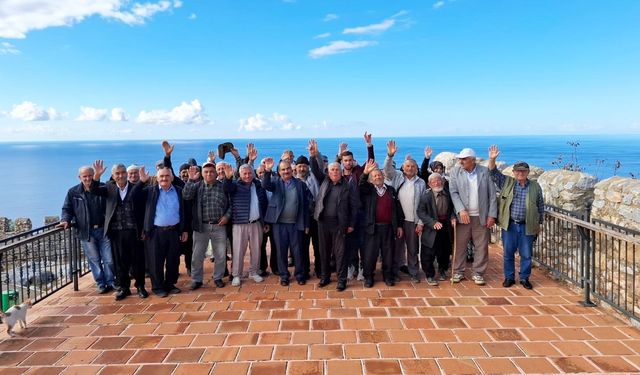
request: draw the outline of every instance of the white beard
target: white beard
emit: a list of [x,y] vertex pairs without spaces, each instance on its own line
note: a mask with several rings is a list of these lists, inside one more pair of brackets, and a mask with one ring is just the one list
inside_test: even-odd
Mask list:
[[441,187],[432,187],[431,190],[436,193],[439,193],[443,191],[443,188]]

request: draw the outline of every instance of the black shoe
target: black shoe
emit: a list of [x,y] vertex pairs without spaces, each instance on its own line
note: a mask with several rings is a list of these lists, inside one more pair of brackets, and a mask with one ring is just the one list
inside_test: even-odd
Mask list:
[[385,284],[388,286],[393,286],[395,285],[395,281],[391,279],[387,279],[386,281],[385,279]]
[[372,287],[374,283],[373,279],[369,278],[365,280],[364,285],[365,288],[370,288]]
[[330,279],[321,279],[318,284],[319,287],[321,288],[326,286],[330,283]]
[[298,285],[304,285],[306,284],[306,280],[304,279],[299,279],[301,280],[297,280]]
[[172,286],[168,288],[167,291],[169,294],[178,294],[182,291],[180,289],[174,286]]
[[221,279],[217,279],[213,281],[215,282],[214,283],[217,288],[221,288],[225,287],[225,284],[223,280]]
[[289,280],[287,279],[281,279],[280,281],[280,285],[283,286],[289,286]]
[[522,279],[524,280],[520,280],[520,284],[526,289],[531,290],[529,289],[533,289],[533,286],[528,279]]
[[162,290],[157,290],[159,291],[153,291],[155,295],[156,295],[161,298],[164,298],[168,296],[168,293],[166,291]]
[[130,289],[121,289],[116,293],[115,298],[115,300],[118,301],[122,300],[128,296],[132,295]]
[[346,282],[344,281],[338,281],[336,288],[337,291],[344,291],[346,288]]
[[211,263],[214,263],[215,262],[215,258],[213,257],[211,257],[210,260]]
[[404,265],[399,268],[400,273],[401,272],[407,274],[409,274],[408,266]]
[[146,298],[150,295],[149,294],[144,287],[141,287],[137,288],[137,295],[141,298]]
[[504,280],[502,286],[506,288],[508,288],[514,285],[516,280],[508,278]]
[[98,287],[97,290],[98,294],[105,294],[109,292],[110,288],[111,287],[105,286],[101,286],[103,287]]
[[230,276],[232,277],[229,272],[228,268],[226,267],[225,266],[225,271],[223,277]]
[[258,272],[258,275],[264,278],[265,276],[266,278],[269,274],[269,272],[265,270],[262,270]]
[[472,256],[467,256],[467,262],[469,263],[473,263],[474,261],[474,257]]
[[203,283],[201,282],[192,282],[191,287],[190,285],[190,290],[196,290],[203,286]]

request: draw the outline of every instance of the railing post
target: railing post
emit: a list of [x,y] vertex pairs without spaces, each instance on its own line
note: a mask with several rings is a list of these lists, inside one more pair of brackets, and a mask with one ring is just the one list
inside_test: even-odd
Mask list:
[[67,236],[67,240],[69,244],[70,250],[70,263],[69,265],[73,281],[73,287],[74,291],[78,291],[79,289],[78,271],[77,262],[78,256],[77,252],[77,248],[75,238],[72,234],[72,230],[68,229],[66,232]]
[[[581,236],[581,251],[584,261],[584,265],[582,270],[583,274],[583,279],[584,301],[579,301],[583,307],[594,307],[597,305],[591,301],[590,298],[592,287],[592,277],[595,277],[595,272],[592,272],[592,264],[596,263],[594,258],[592,263],[592,258],[595,254],[595,250],[593,249],[594,239],[591,235],[592,231],[588,231],[584,228],[579,227],[578,230]],[[582,221],[590,222],[590,212],[591,206],[587,205],[581,217]]]

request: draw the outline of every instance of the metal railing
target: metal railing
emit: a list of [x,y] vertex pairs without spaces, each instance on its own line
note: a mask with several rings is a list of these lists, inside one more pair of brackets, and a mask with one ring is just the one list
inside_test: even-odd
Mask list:
[[545,219],[542,231],[534,247],[533,258],[541,266],[547,269],[557,277],[568,281],[583,289],[584,297],[583,306],[595,306],[592,297],[611,306],[626,316],[640,322],[640,232],[595,219],[590,219],[588,211],[577,213],[568,211],[552,206],[546,206]]
[[55,227],[56,223],[46,226],[5,239],[0,242],[0,294],[2,298],[0,306],[4,311],[14,304],[18,304],[26,300],[30,300],[34,303],[43,299],[74,282],[74,289],[78,291],[78,278],[90,271],[78,240],[72,233],[72,229],[64,230]]

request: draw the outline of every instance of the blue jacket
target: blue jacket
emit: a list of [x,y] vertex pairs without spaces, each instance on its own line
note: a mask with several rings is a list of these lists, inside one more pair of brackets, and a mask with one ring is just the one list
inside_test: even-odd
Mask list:
[[[247,224],[249,222],[251,191],[251,187],[238,180],[229,179],[225,178],[223,187],[225,193],[229,194],[231,199],[232,213],[232,224]],[[266,213],[268,201],[266,192],[258,179],[254,179],[252,182],[256,189],[256,193],[258,198],[260,220],[264,225],[264,218]]]
[[[268,204],[265,217],[266,223],[277,223],[285,205],[285,198],[286,194],[284,182],[279,176],[273,175],[272,171],[265,171],[262,180],[262,187],[273,194]],[[298,210],[296,220],[296,229],[303,231],[309,227],[309,210],[311,198],[311,194],[305,182],[293,177],[292,177],[298,196]]]

